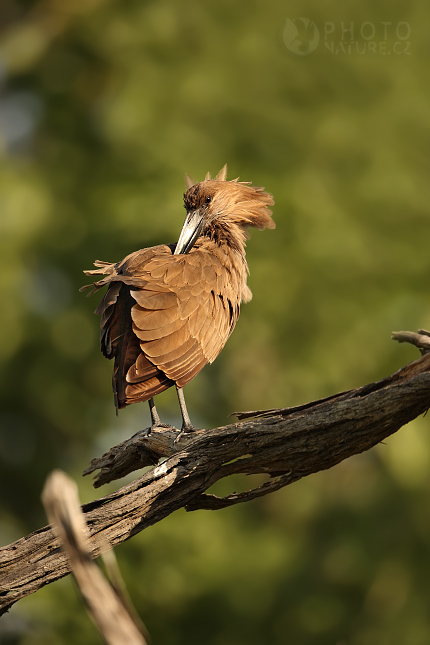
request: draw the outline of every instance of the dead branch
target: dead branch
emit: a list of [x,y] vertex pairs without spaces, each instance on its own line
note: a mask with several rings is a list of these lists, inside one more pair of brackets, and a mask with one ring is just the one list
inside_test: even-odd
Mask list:
[[74,481],[61,471],[55,470],[48,478],[43,489],[42,498],[48,517],[55,533],[61,541],[62,548],[69,561],[71,570],[88,609],[89,613],[107,645],[148,645],[136,623],[122,600],[103,575],[100,569],[90,558],[88,550],[87,528],[83,514],[80,507],[77,487]]
[[410,343],[416,346],[420,351],[423,356],[430,351],[430,332],[426,330],[419,329],[417,333],[408,331],[392,332],[391,337],[394,340],[396,340],[401,343],[404,342]]
[[[278,489],[309,474],[330,468],[348,457],[366,451],[430,408],[430,354],[426,355],[381,381],[297,407],[237,414],[241,421],[227,426],[197,432],[179,439],[173,428],[161,428],[145,437],[140,433],[127,442],[114,448],[99,460],[94,460],[87,472],[102,468],[95,485],[114,479],[145,464],[153,464],[160,454],[165,458],[160,465],[154,467],[137,480],[113,493],[82,506],[88,528],[90,557],[94,558],[182,507],[189,511],[201,509],[217,509],[256,498]],[[45,527],[0,550],[0,612],[6,611],[13,603],[70,572],[70,566],[51,528]],[[266,484],[246,493],[234,494],[222,499],[204,492],[217,481],[235,473],[251,474],[265,473],[269,478]]]

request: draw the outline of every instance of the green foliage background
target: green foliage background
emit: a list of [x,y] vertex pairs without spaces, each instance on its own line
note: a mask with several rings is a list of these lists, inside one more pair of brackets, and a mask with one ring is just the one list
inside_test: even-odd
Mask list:
[[[97,495],[80,474],[93,456],[149,424],[147,405],[133,406],[115,417],[110,388],[111,365],[99,354],[96,302],[77,293],[94,259],[116,261],[138,248],[176,240],[183,220],[182,197],[184,171],[198,180],[229,162],[229,174],[265,187],[275,195],[276,231],[254,232],[247,248],[254,300],[243,308],[237,329],[218,360],[187,387],[187,400],[194,424],[204,427],[225,424],[231,411],[293,405],[382,378],[418,356],[414,349],[390,342],[391,330],[430,327],[429,118],[430,8],[424,3],[413,1],[342,3],[338,0],[215,2],[152,0],[2,0],[0,11],[0,342],[2,406],[0,416],[0,538],[4,545],[46,523],[39,496],[47,473],[60,466],[78,480],[83,502]],[[428,418],[421,418],[375,449],[252,504],[219,512],[177,513],[116,549],[129,592],[156,645],[282,645],[425,645],[430,642],[430,447]],[[0,623],[0,643],[25,645],[88,644],[101,642],[68,578],[18,603]],[[317,24],[322,39],[314,52],[302,57],[289,51],[281,36],[287,19],[306,16]],[[163,419],[179,422],[174,391],[157,399]],[[359,31],[365,21],[375,25],[374,52]],[[217,488],[223,493],[252,484],[237,478]],[[324,39],[326,22],[334,23],[335,31]],[[356,41],[362,54],[344,44]]]

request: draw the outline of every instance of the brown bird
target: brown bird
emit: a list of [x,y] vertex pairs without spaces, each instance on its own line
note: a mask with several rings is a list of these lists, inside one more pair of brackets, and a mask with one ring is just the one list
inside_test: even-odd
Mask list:
[[252,296],[246,282],[248,270],[245,253],[248,226],[261,230],[275,227],[269,208],[274,203],[272,196],[259,187],[252,187],[249,182],[226,181],[227,165],[213,180],[208,173],[204,181],[194,184],[186,175],[187,191],[183,196],[187,215],[177,244],[161,245],[136,251],[117,263],[95,261],[96,270],[84,271],[89,276],[107,276],[80,290],[93,286],[91,294],[108,284],[108,290],[95,312],[101,315],[101,350],[105,357],[115,359],[113,373],[113,388],[116,410],[141,401],[149,401],[153,427],[162,426],[152,398],[171,386],[176,385],[183,420],[182,431],[193,431],[186,407],[182,389],[207,363],[212,363],[223,348],[238,320],[241,302],[249,302]]

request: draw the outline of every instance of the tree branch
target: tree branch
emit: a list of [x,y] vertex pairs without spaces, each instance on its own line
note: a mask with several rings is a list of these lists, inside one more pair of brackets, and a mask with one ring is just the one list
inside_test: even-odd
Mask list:
[[[82,506],[89,532],[89,551],[92,558],[124,541],[183,506],[189,511],[201,509],[217,509],[250,500],[278,489],[312,473],[330,468],[348,457],[369,449],[430,408],[430,355],[426,354],[386,379],[298,407],[241,413],[237,415],[242,421],[223,427],[199,431],[178,438],[178,432],[171,428],[159,428],[147,437],[140,433],[111,450],[99,460],[94,460],[86,473],[102,468],[95,485],[100,485],[146,464],[153,464],[159,456],[165,456],[165,460],[128,485],[111,494]],[[69,565],[51,528],[45,527],[0,550],[0,615],[21,598],[69,573]],[[206,490],[218,480],[236,473],[250,474],[265,473],[270,479],[256,490],[221,498],[206,494]]]
[[100,569],[89,557],[87,546],[87,527],[79,502],[77,484],[62,471],[56,470],[47,479],[42,494],[42,500],[53,529],[61,541],[62,548],[70,563],[70,567],[91,617],[107,645],[147,645],[140,620],[133,620],[134,611],[130,612],[117,590],[107,580]]

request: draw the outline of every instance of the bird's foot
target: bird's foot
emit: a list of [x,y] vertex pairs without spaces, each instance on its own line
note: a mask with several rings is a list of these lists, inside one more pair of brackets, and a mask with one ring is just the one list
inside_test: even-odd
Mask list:
[[163,428],[172,429],[172,428],[176,430],[176,428],[170,424],[165,423],[161,422],[156,422],[158,423],[154,423],[151,427],[150,430],[152,429],[159,428]]
[[180,432],[177,428],[169,424],[159,422],[161,423],[156,423],[149,427],[143,429],[139,431],[133,436],[140,439],[147,439],[151,435],[152,431],[163,428],[172,430],[176,432]]
[[175,443],[179,442],[187,437],[191,434],[202,429],[198,428],[197,428],[192,425],[193,424],[183,424],[181,430],[175,439]]
[[178,429],[170,424],[159,421],[159,422],[154,423],[149,427],[141,431],[141,435],[144,436],[149,437],[149,436],[153,430],[161,429],[165,428],[166,429],[170,429],[175,431],[178,432]]
[[181,432],[186,433],[188,433],[198,431],[201,429],[199,428],[197,428],[190,423],[183,423],[181,430]]

